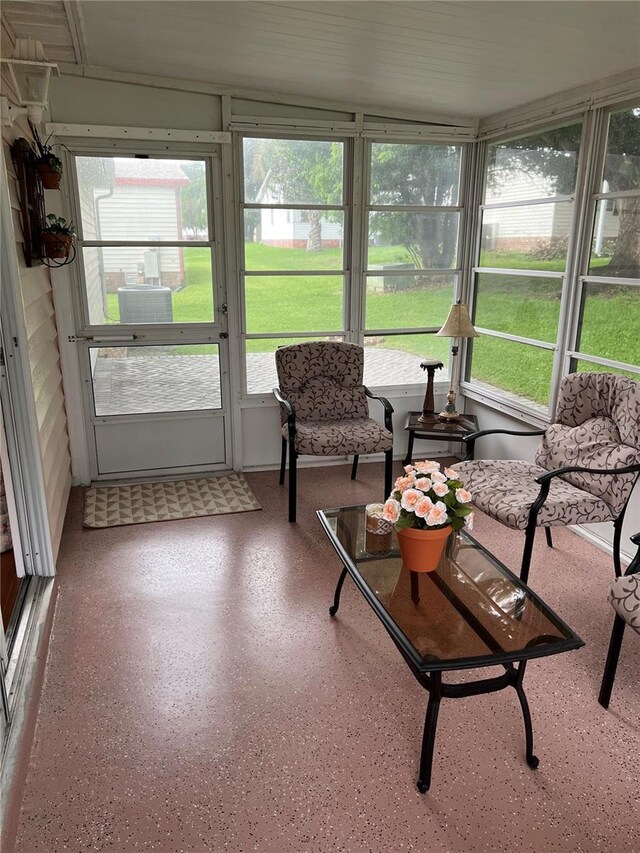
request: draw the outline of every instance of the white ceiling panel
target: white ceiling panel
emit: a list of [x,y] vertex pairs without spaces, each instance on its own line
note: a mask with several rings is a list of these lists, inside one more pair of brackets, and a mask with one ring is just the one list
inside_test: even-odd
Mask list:
[[486,116],[576,86],[634,68],[640,64],[640,4],[634,0],[605,2],[574,0],[495,2],[379,2],[340,0],[329,2],[251,2],[247,0],[84,0],[61,3],[3,2],[4,15],[23,29],[34,6],[47,7],[40,35],[34,21],[33,36],[42,40],[47,51],[47,34],[55,51],[69,47],[57,28],[54,14],[65,7],[75,25],[77,50],[88,64],[119,70],[352,103],[464,116]]

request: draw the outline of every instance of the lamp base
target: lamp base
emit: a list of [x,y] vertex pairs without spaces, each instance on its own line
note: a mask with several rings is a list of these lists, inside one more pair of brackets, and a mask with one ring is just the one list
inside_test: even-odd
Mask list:
[[445,409],[444,411],[438,414],[438,420],[448,422],[456,422],[461,419],[461,415],[454,410],[453,412],[449,412]]
[[460,420],[461,416],[455,409],[455,392],[451,389],[447,396],[447,403],[444,410],[438,414],[438,419],[447,422],[455,422]]
[[421,424],[433,424],[437,420],[439,416],[437,415],[433,411],[429,412],[424,412],[417,418],[417,422]]

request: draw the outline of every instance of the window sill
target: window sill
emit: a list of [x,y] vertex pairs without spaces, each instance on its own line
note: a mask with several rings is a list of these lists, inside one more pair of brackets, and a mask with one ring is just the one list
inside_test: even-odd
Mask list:
[[515,399],[510,399],[503,396],[497,391],[484,386],[472,385],[468,383],[461,383],[460,392],[465,399],[473,400],[533,427],[546,428],[552,422],[547,412],[526,405],[524,401],[522,403]]

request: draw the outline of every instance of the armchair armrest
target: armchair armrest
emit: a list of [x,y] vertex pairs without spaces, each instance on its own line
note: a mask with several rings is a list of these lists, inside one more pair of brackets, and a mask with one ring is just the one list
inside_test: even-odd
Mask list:
[[629,538],[631,542],[638,547],[638,551],[625,571],[625,576],[639,572],[640,572],[640,531]]
[[550,471],[536,478],[536,482],[540,484],[544,484],[555,477],[570,473],[612,474],[640,473],[640,463],[636,463],[632,465],[619,468],[597,469],[580,466],[568,466]]
[[294,438],[296,429],[296,420],[295,409],[291,402],[284,397],[278,387],[273,388],[273,393],[277,401],[284,409],[287,415],[287,422],[290,440]]
[[393,433],[392,415],[394,411],[392,404],[385,398],[381,396],[373,394],[368,387],[364,386],[365,393],[368,398],[377,400],[382,403],[384,410],[384,416],[385,428]]
[[640,472],[640,462],[633,465],[610,469],[597,469],[581,466],[567,466],[550,471],[534,479],[540,486],[540,492],[532,504],[530,510],[529,515],[530,523],[534,523],[540,509],[546,500],[548,496],[552,480],[556,477],[571,473],[611,474],[615,475]]
[[474,456],[474,449],[476,440],[487,435],[500,434],[504,434],[518,436],[543,436],[547,430],[519,431],[500,429],[490,429],[476,432],[462,438],[462,440],[467,447],[467,452],[464,461],[472,460]]

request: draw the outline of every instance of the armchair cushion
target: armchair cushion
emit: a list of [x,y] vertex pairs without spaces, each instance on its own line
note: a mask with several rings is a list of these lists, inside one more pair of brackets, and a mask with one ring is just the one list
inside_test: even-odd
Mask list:
[[[275,357],[280,389],[283,395],[295,408],[296,416],[299,421],[348,420],[368,419],[368,407],[363,382],[363,372],[364,356],[362,348],[352,343],[330,342],[312,342],[282,347],[276,350]],[[285,413],[281,412],[282,424],[286,419]]]
[[[640,462],[640,383],[625,377],[604,373],[582,372],[569,375],[562,381],[556,413],[556,422],[546,431],[535,457],[536,463],[548,471],[567,466],[606,468],[622,467]],[[599,497],[608,504],[614,518],[621,512],[633,488],[636,475],[600,475],[584,473],[571,473],[562,477],[568,482]]]
[[[622,442],[616,425],[609,417],[592,417],[580,426],[571,427],[560,423],[552,424],[546,432],[536,453],[535,460],[540,467],[548,471],[568,466],[579,466],[604,469],[628,466],[640,461],[640,452]],[[620,475],[601,475],[577,472],[563,475],[565,481],[602,499],[610,506],[613,516],[617,516],[625,504],[631,492],[636,476],[632,474]]]
[[[393,434],[369,417],[359,419],[348,419],[343,422],[332,420],[298,420],[296,424],[295,450],[301,455],[334,456],[385,452],[393,446]],[[282,427],[282,437],[287,438],[288,430],[286,425]]]
[[[540,492],[540,486],[535,482],[535,478],[545,473],[545,469],[519,460],[478,460],[458,463],[454,466],[468,490],[472,492],[474,506],[511,528],[526,529],[531,505]],[[564,479],[559,477],[552,480],[548,497],[538,514],[537,526],[554,526],[611,521],[613,517],[609,505],[599,497],[583,491]]]
[[631,574],[614,579],[611,584],[609,592],[608,599],[616,612],[627,624],[640,634],[640,574]]

